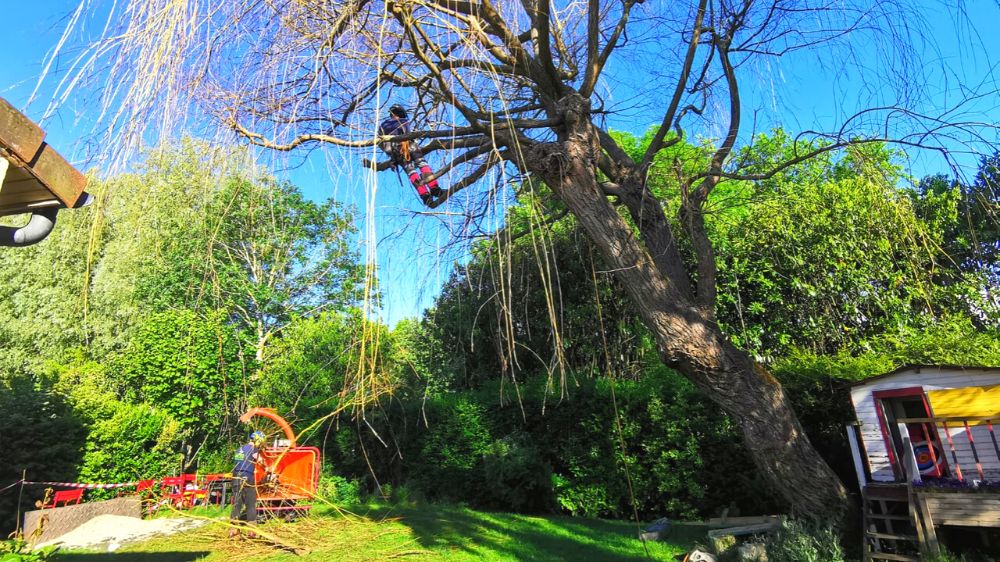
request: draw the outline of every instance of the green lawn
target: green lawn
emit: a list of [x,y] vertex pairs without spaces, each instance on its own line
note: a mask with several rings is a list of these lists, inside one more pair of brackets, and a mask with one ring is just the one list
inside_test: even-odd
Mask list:
[[[302,549],[299,556],[265,541],[231,540],[226,538],[228,527],[221,521],[185,534],[155,539],[112,553],[64,553],[55,558],[61,562],[185,562],[198,560],[234,562],[238,560],[315,561],[387,560],[391,559],[464,561],[493,560],[673,560],[674,555],[684,552],[705,536],[705,529],[697,527],[677,527],[666,542],[647,543],[649,559],[638,537],[634,523],[554,516],[544,517],[482,512],[455,506],[424,505],[409,507],[373,507],[355,511],[356,517],[341,515],[332,509],[318,509],[311,517],[291,523],[270,522],[261,526],[260,530],[285,544]],[[206,517],[219,514],[202,512]]]

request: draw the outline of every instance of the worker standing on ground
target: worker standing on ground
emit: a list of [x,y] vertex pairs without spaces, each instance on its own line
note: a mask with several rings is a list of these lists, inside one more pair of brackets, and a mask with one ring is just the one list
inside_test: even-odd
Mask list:
[[[234,456],[235,464],[233,471],[233,482],[234,498],[231,516],[231,521],[252,525],[256,524],[256,509],[257,497],[255,477],[256,465],[260,460],[259,452],[265,441],[265,436],[263,432],[258,430],[251,434],[248,442],[237,449]],[[229,534],[230,538],[239,534],[239,529],[231,529]],[[248,534],[249,538],[255,538],[257,534],[250,530]]]
[[[392,160],[395,166],[403,168],[412,184],[425,205],[430,205],[434,198],[441,196],[441,190],[435,177],[419,148],[408,140],[390,141],[381,143],[380,147]],[[408,114],[402,106],[395,104],[389,109],[390,117],[382,122],[379,128],[379,134],[383,136],[395,136],[410,133]]]

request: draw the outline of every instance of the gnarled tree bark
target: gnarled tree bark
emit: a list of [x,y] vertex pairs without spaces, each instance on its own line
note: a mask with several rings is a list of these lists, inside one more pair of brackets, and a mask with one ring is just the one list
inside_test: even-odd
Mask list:
[[536,144],[525,156],[523,165],[553,189],[601,251],[603,257],[629,292],[631,299],[656,340],[659,354],[664,363],[679,370],[738,422],[756,467],[772,487],[798,515],[835,521],[847,508],[847,496],[844,486],[811,445],[779,383],[746,353],[731,344],[710,314],[693,302],[692,296],[656,268],[654,259],[635,237],[596,182],[594,167],[601,150],[598,137],[588,118],[588,103],[578,96],[569,96],[560,104],[566,125],[556,142]]

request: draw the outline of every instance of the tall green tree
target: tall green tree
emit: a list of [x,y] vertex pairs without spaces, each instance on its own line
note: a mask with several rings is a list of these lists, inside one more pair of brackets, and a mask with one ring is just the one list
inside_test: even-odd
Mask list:
[[363,272],[353,247],[355,231],[351,214],[333,200],[317,203],[305,199],[299,190],[290,184],[267,179],[254,181],[229,177],[211,203],[209,227],[214,233],[208,242],[211,260],[208,273],[208,291],[239,325],[253,334],[254,357],[259,364],[265,363],[267,343],[295,317],[311,317],[325,310],[345,308],[354,304],[359,300]]
[[[939,286],[931,273],[940,254],[936,248],[945,235],[939,224],[920,219],[904,186],[907,182],[893,152],[883,145],[871,144],[836,153],[826,153],[759,182],[743,182],[730,187],[730,193],[707,203],[714,212],[708,228],[716,251],[719,292],[717,314],[732,341],[762,357],[775,358],[793,347],[813,349],[817,354],[864,347],[867,339],[885,332],[894,332],[951,308],[945,288]],[[760,136],[753,150],[747,149],[739,155],[749,170],[764,169],[800,150],[782,130]]]
[[310,316],[326,309],[352,304],[359,296],[360,267],[357,262],[351,212],[332,201],[315,202],[305,198],[297,187],[277,181],[254,166],[245,151],[222,151],[188,139],[174,147],[168,146],[150,152],[140,172],[111,180],[102,225],[109,242],[94,271],[91,323],[99,334],[108,334],[121,345],[119,334],[132,328],[150,309],[160,311],[183,308],[205,312],[223,311],[231,323],[251,335],[251,351],[246,358],[262,363],[268,342],[295,316]]
[[966,289],[958,305],[972,311],[983,325],[996,327],[1000,312],[1000,270],[997,266],[1000,248],[1000,155],[994,155],[983,159],[973,182],[968,186],[941,174],[928,176],[922,179],[912,192],[918,214],[928,223],[936,225],[942,236],[940,240],[935,240],[941,253],[934,270],[935,277],[940,283]]
[[[60,213],[57,227],[42,243],[26,248],[5,248],[0,255],[0,381],[16,375],[38,375],[47,361],[60,361],[68,349],[84,344],[87,340],[88,332],[84,321],[88,286],[88,271],[92,266],[90,231],[99,212],[94,207]],[[99,252],[102,240],[97,240],[93,247]]]
[[995,285],[1000,274],[997,265],[1000,261],[1000,151],[983,159],[972,186],[964,191],[961,220],[967,230],[970,244],[973,248],[968,259],[973,267],[988,268]]
[[132,340],[118,358],[113,382],[118,386],[118,394],[130,402],[151,404],[163,409],[199,437],[212,434],[233,417],[237,417],[246,403],[246,381],[238,336],[220,314],[204,317],[187,309],[151,314],[137,329]]

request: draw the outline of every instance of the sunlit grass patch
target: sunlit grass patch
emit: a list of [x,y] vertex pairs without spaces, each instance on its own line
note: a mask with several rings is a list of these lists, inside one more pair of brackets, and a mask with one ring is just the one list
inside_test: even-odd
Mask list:
[[[646,560],[646,555],[634,523],[580,518],[481,512],[462,507],[437,505],[401,506],[372,505],[355,507],[348,513],[320,506],[309,516],[290,523],[276,520],[259,524],[258,532],[275,540],[228,539],[230,527],[225,518],[194,531],[175,536],[158,538],[126,547],[116,553],[69,553],[58,556],[57,560],[82,562],[147,560],[153,562],[260,560],[348,561],[397,559],[466,561],[485,560]],[[704,528],[679,527],[663,542],[647,543],[650,557],[655,560],[670,560],[704,537]],[[225,510],[206,508],[195,515],[212,518],[223,516]]]

